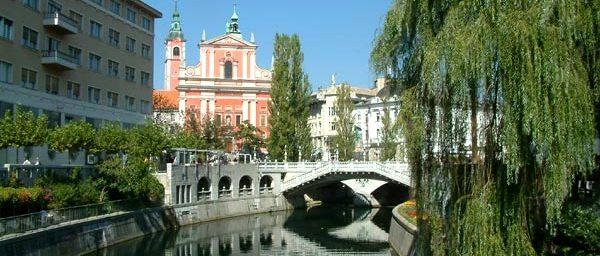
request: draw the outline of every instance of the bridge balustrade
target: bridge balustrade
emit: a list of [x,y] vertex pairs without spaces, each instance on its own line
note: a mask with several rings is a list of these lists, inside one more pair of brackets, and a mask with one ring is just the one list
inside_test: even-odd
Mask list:
[[197,193],[197,201],[206,201],[211,200],[211,191],[206,191],[203,189]]
[[218,193],[219,198],[231,198],[232,196],[232,190],[230,189],[225,188],[227,187],[222,187],[221,191],[220,189],[219,191],[219,195]]
[[273,187],[268,187],[264,186],[266,187],[260,187],[259,192],[259,194],[263,195],[266,194],[272,194],[273,192]]
[[252,188],[248,188],[244,185],[243,187],[239,189],[239,196],[241,197],[245,196],[249,196],[253,194],[253,190]]

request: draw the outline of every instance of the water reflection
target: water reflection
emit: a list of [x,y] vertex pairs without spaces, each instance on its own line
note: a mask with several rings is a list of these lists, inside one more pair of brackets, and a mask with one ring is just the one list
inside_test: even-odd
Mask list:
[[254,255],[285,255],[290,254],[311,255],[334,254],[389,255],[389,246],[387,242],[387,233],[389,229],[390,216],[390,209],[365,209],[317,207],[309,210],[300,210],[239,217],[183,227],[178,230],[162,232],[130,241],[90,254],[95,255],[175,255],[179,256],[230,255],[249,254]]

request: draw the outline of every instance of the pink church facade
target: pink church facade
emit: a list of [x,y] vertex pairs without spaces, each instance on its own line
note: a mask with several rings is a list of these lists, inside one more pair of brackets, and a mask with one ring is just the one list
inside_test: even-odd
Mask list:
[[271,83],[271,71],[260,67],[256,63],[257,46],[254,41],[253,33],[248,41],[244,39],[239,29],[238,17],[234,7],[233,15],[227,25],[226,33],[206,41],[204,30],[202,34],[202,39],[199,45],[199,61],[192,65],[186,65],[185,55],[186,51],[186,43],[179,22],[179,13],[175,11],[169,35],[165,42],[165,78],[164,91],[156,91],[155,95],[162,95],[178,106],[179,113],[185,113],[179,121],[181,126],[191,114],[201,118],[210,117],[218,124],[236,127],[246,120],[263,132],[265,137],[269,137],[268,120],[269,116],[268,103],[270,99]]

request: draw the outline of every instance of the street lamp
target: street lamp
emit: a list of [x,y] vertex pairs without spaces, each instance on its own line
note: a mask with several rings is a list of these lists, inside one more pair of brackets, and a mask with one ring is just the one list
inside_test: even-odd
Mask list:
[[303,146],[299,145],[299,155],[298,162],[302,162],[302,147]]
[[336,156],[335,160],[338,161],[339,161],[339,146],[336,142]]
[[284,161],[287,162],[287,145],[284,145]]

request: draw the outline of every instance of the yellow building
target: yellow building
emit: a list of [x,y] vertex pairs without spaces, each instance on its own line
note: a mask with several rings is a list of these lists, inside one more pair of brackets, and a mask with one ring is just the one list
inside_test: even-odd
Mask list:
[[53,124],[61,125],[74,120],[84,120],[97,127],[105,121],[117,121],[126,126],[143,123],[151,112],[154,39],[154,20],[163,16],[160,12],[139,0],[2,0],[0,7],[0,113],[2,117],[7,110],[14,110],[18,104],[25,110],[31,110],[36,114],[45,114]]

